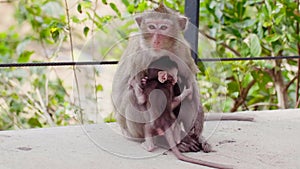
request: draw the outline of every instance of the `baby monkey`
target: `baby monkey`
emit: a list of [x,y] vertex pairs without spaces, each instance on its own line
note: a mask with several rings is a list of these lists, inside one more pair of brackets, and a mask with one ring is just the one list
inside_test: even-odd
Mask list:
[[130,82],[132,88],[139,106],[143,106],[147,111],[146,115],[148,116],[149,122],[144,125],[145,137],[145,142],[141,145],[148,151],[153,151],[156,147],[153,140],[153,136],[160,135],[164,135],[172,151],[176,157],[180,160],[196,164],[201,165],[217,168],[233,168],[230,166],[209,162],[201,160],[188,157],[182,154],[178,149],[176,145],[180,143],[181,135],[180,136],[181,130],[180,126],[176,120],[176,116],[172,111],[179,105],[183,99],[191,94],[192,90],[188,88],[184,87],[184,88],[179,96],[175,96],[174,92],[175,93],[180,93],[180,89],[177,84],[177,79],[178,68],[177,63],[173,61],[167,56],[165,56],[151,63],[148,69],[137,74]]
[[178,106],[184,98],[188,96],[192,93],[192,89],[184,87],[183,91],[181,92],[179,87],[177,83],[178,79],[178,68],[177,63],[173,61],[167,56],[164,56],[159,59],[155,61],[150,64],[148,69],[139,73],[130,81],[130,85],[134,92],[138,105],[145,105],[150,93],[155,89],[169,89],[170,94],[166,91],[164,92],[166,96],[169,95],[172,97],[171,101],[172,101],[170,105],[172,110]]

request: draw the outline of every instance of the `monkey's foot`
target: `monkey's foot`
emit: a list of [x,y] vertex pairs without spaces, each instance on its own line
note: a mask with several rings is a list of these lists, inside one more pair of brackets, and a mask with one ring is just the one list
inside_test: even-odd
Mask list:
[[201,150],[202,150],[206,153],[212,152],[216,152],[212,149],[212,147],[206,140],[203,136],[200,136],[200,137],[199,141],[201,146]]
[[203,150],[205,153],[214,152],[214,151],[209,143],[201,136],[200,139],[194,135],[187,135],[177,146],[179,150],[179,151],[184,152],[197,152],[201,150]]
[[214,152],[216,151],[212,150],[212,148],[210,144],[205,141],[206,142],[202,142],[201,144],[201,148],[205,153]]
[[157,146],[155,146],[153,142],[146,142],[146,141],[142,143],[141,146],[146,150],[149,152],[151,152],[157,148]]
[[178,148],[180,152],[197,152],[201,150],[201,145],[197,139],[193,139],[191,136],[187,135],[181,142],[181,143],[177,145],[177,149]]

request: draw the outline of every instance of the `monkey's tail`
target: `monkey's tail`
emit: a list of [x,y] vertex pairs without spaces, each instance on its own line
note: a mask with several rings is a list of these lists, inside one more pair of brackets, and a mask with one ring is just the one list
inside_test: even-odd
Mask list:
[[202,160],[189,157],[188,157],[184,155],[178,150],[176,146],[174,147],[171,148],[171,149],[176,157],[180,160],[187,162],[196,164],[205,166],[214,168],[223,169],[233,169],[233,166],[222,164],[215,163],[207,161],[204,161]]
[[176,157],[180,160],[187,162],[196,164],[205,166],[210,167],[221,169],[233,169],[233,166],[232,166],[221,164],[205,161],[202,160],[189,157],[182,154],[177,147],[175,142],[174,137],[172,130],[166,130],[165,132],[165,136],[167,140],[172,151]]

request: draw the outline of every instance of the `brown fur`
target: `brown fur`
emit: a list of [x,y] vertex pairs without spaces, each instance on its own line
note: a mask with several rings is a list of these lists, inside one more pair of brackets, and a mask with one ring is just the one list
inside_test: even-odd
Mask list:
[[[159,13],[164,11],[160,8],[158,12],[152,11],[143,13],[136,18],[137,23],[141,31],[141,35],[134,35],[130,37],[128,45],[119,63],[119,66],[114,78],[112,95],[112,99],[115,107],[117,120],[123,132],[123,134],[132,139],[145,139],[145,134],[143,130],[146,120],[141,114],[140,110],[136,109],[130,100],[134,100],[132,97],[132,92],[128,83],[130,79],[146,67],[153,61],[164,55],[168,55],[174,61],[178,64],[179,73],[179,77],[184,80],[178,85],[191,87],[193,91],[192,100],[183,100],[178,117],[179,122],[183,124],[186,136],[183,140],[186,144],[179,145],[180,151],[199,151],[202,145],[208,145],[202,138],[201,135],[203,129],[204,115],[201,105],[199,95],[197,83],[195,78],[195,74],[198,70],[191,56],[190,49],[188,44],[183,37],[182,33],[185,29],[187,24],[187,18],[174,12],[175,13],[171,15],[164,13]],[[170,36],[172,41],[161,46],[161,50],[154,50],[148,42],[146,42],[142,35],[146,33],[145,28],[145,19],[154,19],[162,22],[166,20],[173,23],[170,31],[164,36]],[[206,146],[206,152],[210,152],[210,146]],[[165,7],[167,11],[172,11]],[[171,47],[168,46],[172,43]]]
[[[174,96],[174,82],[174,77],[168,76],[167,80],[162,83],[158,80],[159,78],[159,74],[158,72],[163,70],[150,68],[146,72],[148,78],[147,82],[143,87],[143,93],[146,97],[146,101],[145,103],[149,110],[148,112],[150,117],[151,122],[145,124],[144,130],[146,137],[146,141],[142,144],[145,149],[152,151],[155,147],[153,142],[152,137],[156,135],[164,135],[172,151],[176,157],[180,160],[195,164],[207,166],[217,168],[233,168],[230,166],[209,162],[188,157],[182,154],[176,146],[180,141],[180,128],[176,120],[176,116],[172,113],[173,109],[172,105]],[[155,90],[159,90],[163,92],[163,93],[152,92]],[[166,106],[161,106],[165,101],[166,98]],[[160,95],[163,94],[165,98]],[[157,118],[157,113],[159,115]]]

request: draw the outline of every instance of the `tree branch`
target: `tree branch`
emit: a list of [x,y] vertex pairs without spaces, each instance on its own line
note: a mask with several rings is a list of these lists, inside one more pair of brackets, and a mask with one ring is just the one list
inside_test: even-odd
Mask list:
[[[98,107],[99,103],[98,105],[99,102],[97,94],[98,93],[97,90],[97,74],[95,68],[93,69],[94,83],[94,90],[96,105],[96,119],[98,119],[98,115],[100,111],[99,110],[99,105]],[[94,33],[95,29],[94,31],[95,22],[93,22],[92,25],[92,30],[91,28],[92,36],[92,49],[93,47],[92,51],[98,51],[94,49],[95,45],[95,38]],[[95,6],[93,10],[93,20],[95,20],[97,13],[96,13],[98,6],[98,0],[95,0]],[[92,56],[94,59],[95,52],[93,52]]]
[[275,69],[268,68],[264,68],[254,67],[254,70],[262,71],[268,73],[272,78],[274,75],[274,71],[273,70]]
[[299,108],[300,104],[300,99],[298,99],[297,103],[295,107],[295,108]]
[[41,96],[39,89],[36,89],[36,93],[38,97],[40,105],[41,108],[43,113],[47,120],[48,124],[52,127],[56,126],[50,115],[50,114],[47,110],[46,106]]
[[[235,55],[240,56],[242,55],[236,50],[231,47],[225,43],[224,42],[219,44],[221,44],[221,45],[229,50],[235,54]],[[202,30],[198,29],[200,30],[197,31],[207,38],[216,42],[217,42],[217,39],[207,34]]]
[[[72,61],[74,62],[75,60],[74,51],[72,31],[70,17],[69,8],[67,0],[63,0],[65,1],[66,14],[67,18],[67,25],[69,32],[70,43],[71,53]],[[82,108],[81,105],[81,101],[79,89],[79,83],[78,78],[76,73],[76,69],[74,65],[73,67],[72,67],[75,80],[77,94],[78,96],[78,100],[79,108],[81,109]],[[81,110],[80,110],[79,109],[80,120],[82,124],[83,122],[83,114]]]
[[297,78],[297,76],[296,76],[287,84],[286,85],[284,90],[287,91],[288,89],[291,85],[291,84],[295,83],[294,82]]
[[148,0],[149,2],[159,5],[160,3],[153,0]]
[[238,108],[244,103],[249,91],[251,88],[256,82],[255,78],[254,80],[251,81],[246,88],[242,88],[238,97],[238,98],[235,99],[235,101],[234,105],[231,109],[230,111],[233,112],[237,111]]
[[278,104],[268,103],[258,103],[254,104],[247,107],[252,108],[258,106],[268,106],[269,107],[274,106],[278,108],[279,107]]

